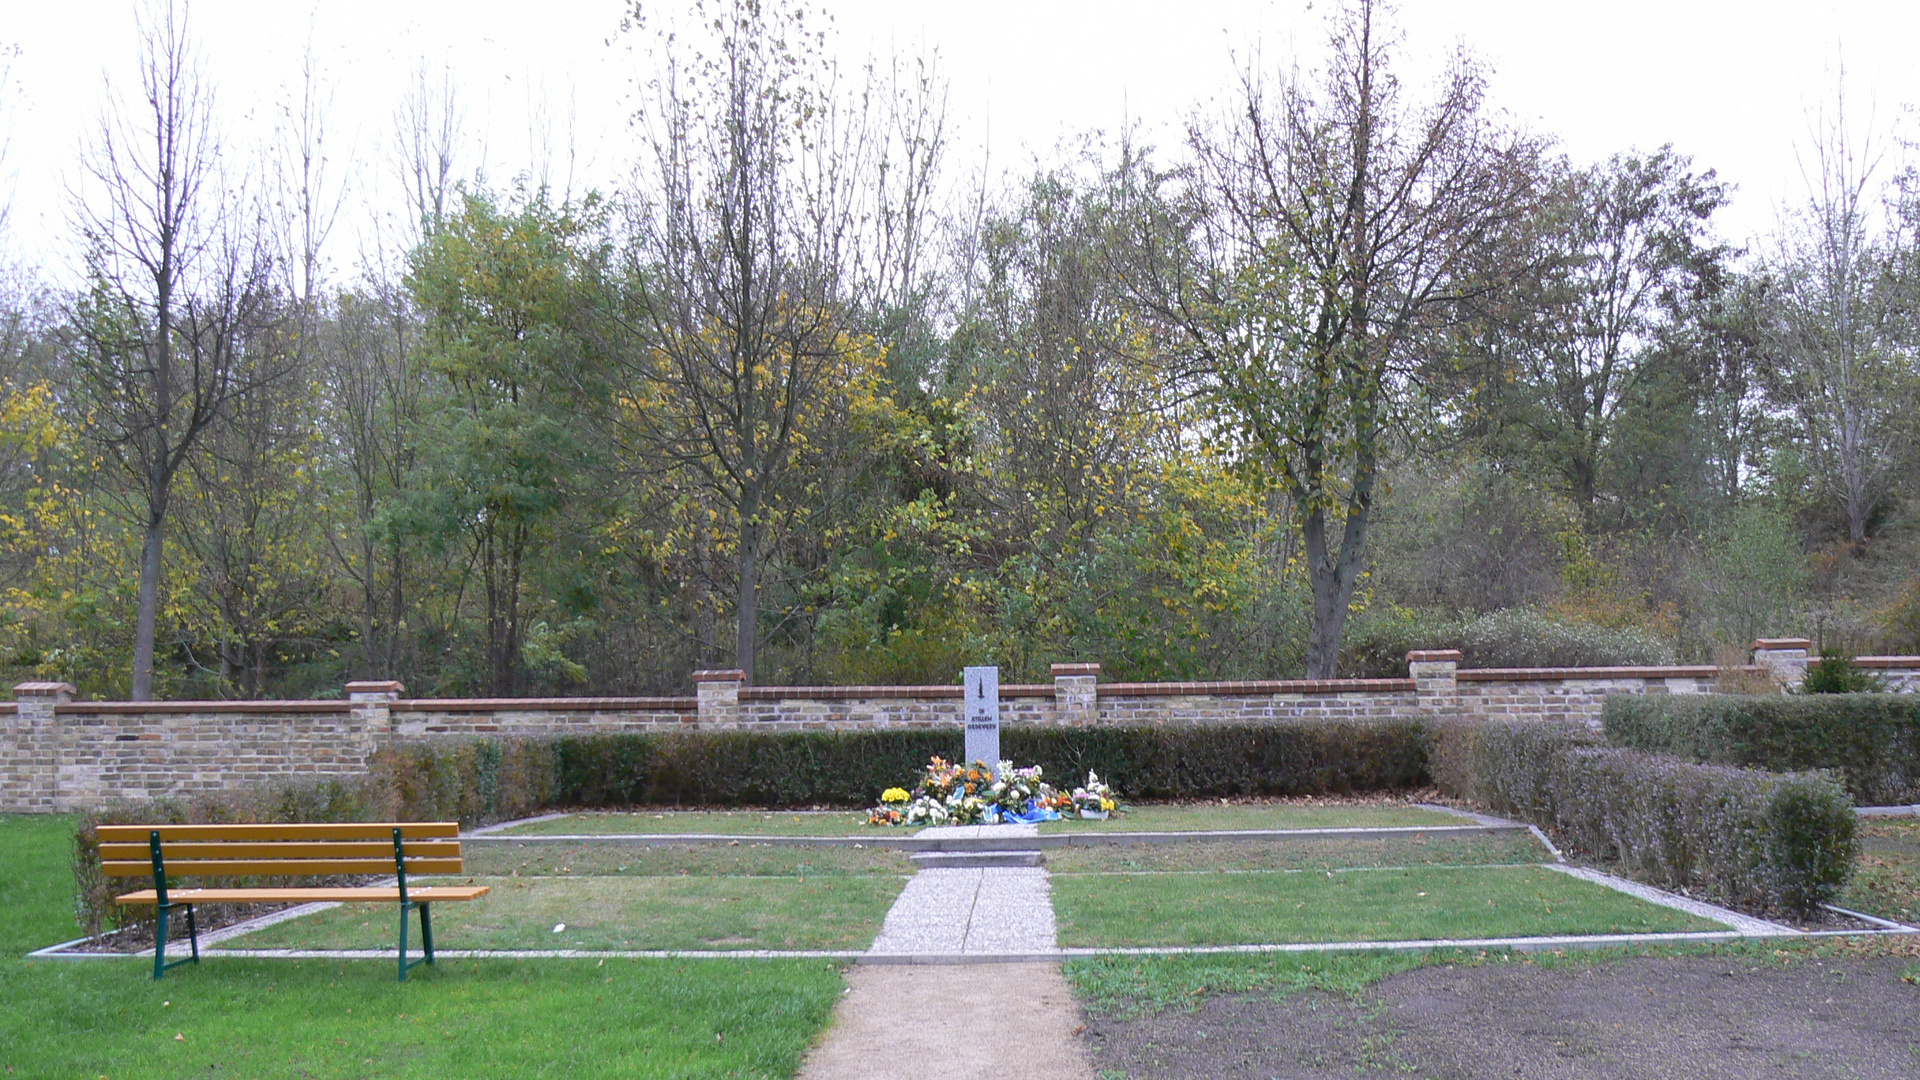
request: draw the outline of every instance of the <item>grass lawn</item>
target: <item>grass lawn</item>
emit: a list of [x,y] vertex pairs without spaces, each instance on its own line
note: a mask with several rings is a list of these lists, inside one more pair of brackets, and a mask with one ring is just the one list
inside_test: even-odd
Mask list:
[[877,827],[865,825],[866,813],[858,811],[664,811],[656,812],[610,813],[583,812],[504,830],[513,835],[596,834],[664,834],[806,836],[845,836],[877,831]]
[[807,877],[835,875],[893,876],[911,875],[915,868],[906,852],[873,847],[776,845],[748,842],[735,845],[692,844],[645,845],[607,841],[553,841],[503,843],[469,842],[464,847],[467,872],[486,876],[535,875],[658,876],[692,876]]
[[391,962],[257,961],[215,958],[176,970],[156,984],[143,960],[25,961],[24,952],[74,937],[68,857],[73,821],[65,817],[0,816],[0,1036],[0,1076],[132,1080],[227,1076],[263,1080],[480,1077],[786,1078],[825,1022],[844,985],[837,966],[823,962],[669,961],[635,960],[449,962],[416,969],[405,985],[395,982]]
[[1223,804],[1140,805],[1103,822],[1071,818],[1040,824],[1042,832],[1115,831],[1183,831],[1461,825],[1473,824],[1469,819],[1403,804],[1383,803],[1324,803],[1278,802],[1274,803]]
[[1072,947],[1174,946],[1491,937],[1725,929],[1719,924],[1678,912],[1546,869],[1478,867],[1317,872],[1085,874],[1055,876],[1052,888],[1061,945]]
[[1404,867],[1438,865],[1496,865],[1546,862],[1551,856],[1529,832],[1463,834],[1415,834],[1408,836],[1349,838],[1302,837],[1279,840],[1239,840],[1090,846],[1052,849],[1047,852],[1047,866],[1053,874],[1212,870],[1239,871]]
[[1835,902],[1841,906],[1885,918],[1910,923],[1920,919],[1920,822],[1912,819],[1868,819],[1859,823],[1860,849],[1856,857],[1853,876]]
[[[434,905],[435,941],[440,948],[475,949],[859,950],[869,946],[905,879],[894,877],[832,875],[808,878],[697,876],[649,876],[479,877],[457,879],[492,886],[492,893],[475,902]],[[281,923],[230,941],[229,947],[253,949],[281,948],[392,949],[398,920],[393,905],[352,904]]]

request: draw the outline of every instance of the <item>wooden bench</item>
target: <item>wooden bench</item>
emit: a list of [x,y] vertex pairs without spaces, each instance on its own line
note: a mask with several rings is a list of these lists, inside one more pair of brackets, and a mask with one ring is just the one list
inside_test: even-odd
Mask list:
[[[154,978],[159,980],[170,966],[199,960],[194,905],[223,903],[393,902],[399,905],[399,980],[404,981],[411,966],[435,961],[429,904],[473,900],[490,892],[488,886],[437,886],[409,888],[408,874],[456,874],[464,872],[457,822],[432,823],[253,824],[233,825],[99,825],[101,867],[106,877],[152,877],[153,888],[115,897],[115,904],[157,907]],[[171,888],[170,879],[182,877],[291,877],[381,874],[392,872],[395,885],[252,888]],[[170,912],[185,908],[192,957],[168,963],[165,958]],[[424,957],[411,963],[407,959],[408,914],[418,909]]]

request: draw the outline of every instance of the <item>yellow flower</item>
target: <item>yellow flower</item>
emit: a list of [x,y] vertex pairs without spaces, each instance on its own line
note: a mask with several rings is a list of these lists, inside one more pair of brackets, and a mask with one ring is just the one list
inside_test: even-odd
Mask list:
[[890,803],[903,803],[909,800],[909,793],[902,788],[894,787],[885,790],[881,797],[883,802]]

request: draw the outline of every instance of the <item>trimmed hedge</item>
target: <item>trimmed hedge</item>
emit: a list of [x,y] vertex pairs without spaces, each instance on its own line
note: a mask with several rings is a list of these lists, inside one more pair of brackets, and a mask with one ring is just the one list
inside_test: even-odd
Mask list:
[[1750,909],[1806,913],[1834,896],[1847,878],[1855,849],[1856,819],[1844,787],[1830,775],[1819,772],[1783,774],[1689,762],[1674,757],[1599,745],[1568,729],[1550,725],[1489,723],[1477,726],[1452,725],[1436,732],[1439,754],[1450,766],[1435,771],[1452,792],[1554,831],[1566,847],[1593,858],[1618,861],[1628,876]]
[[[1427,753],[1421,725],[1412,720],[1375,723],[1226,724],[1219,726],[1118,726],[1102,728],[1001,728],[999,753],[1023,765],[1041,765],[1051,779],[1069,785],[1095,770],[1132,798],[1218,798],[1222,796],[1290,796],[1416,786],[1427,780]],[[555,739],[555,803],[588,807],[611,805],[872,805],[881,791],[918,776],[931,756],[952,757],[959,741],[949,729],[902,732],[704,732],[700,734],[569,736]]]
[[1710,763],[1787,771],[1830,768],[1842,774],[1854,800],[1862,806],[1920,803],[1920,695],[1858,693],[1805,695],[1612,695],[1604,705],[1603,726],[1613,744]]
[[[1204,798],[1241,795],[1293,795],[1408,787],[1426,782],[1423,728],[1414,720],[1191,727],[1003,728],[1002,755],[1021,764],[1040,764],[1053,782],[1070,785],[1096,770],[1127,796],[1141,798]],[[557,775],[553,802],[575,806],[665,805],[870,806],[883,789],[912,781],[932,756],[954,756],[958,741],[953,731],[722,733],[561,737],[553,741]]]

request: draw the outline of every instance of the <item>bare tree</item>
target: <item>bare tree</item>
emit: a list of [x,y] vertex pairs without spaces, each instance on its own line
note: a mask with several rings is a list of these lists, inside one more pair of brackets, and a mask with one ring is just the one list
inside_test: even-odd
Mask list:
[[1830,114],[1813,120],[1810,159],[1801,161],[1808,195],[1773,259],[1772,278],[1776,293],[1773,345],[1783,362],[1774,366],[1771,393],[1799,419],[1816,470],[1836,489],[1850,542],[1859,554],[1865,551],[1868,523],[1884,494],[1891,461],[1889,442],[1906,398],[1900,385],[1911,378],[1897,361],[1896,325],[1901,305],[1893,277],[1894,253],[1877,225],[1875,177],[1881,158],[1870,133],[1859,137],[1848,125],[1844,85]]
[[1192,266],[1149,252],[1141,282],[1148,304],[1185,333],[1200,386],[1218,408],[1217,436],[1233,442],[1246,461],[1276,479],[1294,508],[1313,596],[1306,668],[1313,679],[1334,676],[1347,613],[1359,577],[1383,462],[1401,435],[1414,433],[1428,404],[1418,379],[1438,333],[1457,317],[1461,300],[1484,287],[1476,254],[1524,209],[1537,167],[1538,146],[1533,139],[1500,130],[1481,114],[1483,79],[1468,57],[1457,56],[1426,107],[1408,108],[1392,71],[1390,37],[1376,24],[1373,0],[1355,0],[1337,16],[1330,67],[1318,89],[1296,76],[1273,92],[1250,71],[1232,116],[1218,129],[1196,125],[1189,136],[1197,159],[1189,205]]
[[[17,94],[12,82],[12,62],[20,55],[19,45],[0,45],[0,167],[4,167],[10,155],[14,104]],[[13,191],[10,176],[4,176],[8,183],[8,189],[0,199],[0,240],[5,238],[11,217]]]
[[212,96],[189,36],[185,8],[171,4],[141,19],[140,96],[135,102],[112,105],[84,165],[93,189],[77,202],[78,225],[89,245],[90,285],[74,313],[73,371],[89,407],[89,433],[133,479],[137,523],[142,537],[132,694],[136,701],[151,698],[165,531],[172,485],[201,437],[235,398],[269,375],[260,358],[247,350],[248,330],[271,316],[271,258],[258,242],[245,197],[220,169],[220,147],[212,122]]
[[[735,658],[752,680],[759,638],[762,569],[815,427],[830,424],[822,408],[843,390],[860,318],[876,306],[875,282],[887,282],[890,297],[904,299],[912,292],[941,124],[935,118],[901,119],[892,107],[901,95],[879,93],[870,67],[867,85],[843,94],[837,68],[825,55],[822,36],[799,9],[750,0],[696,5],[697,22],[715,28],[710,53],[666,35],[665,68],[641,120],[649,151],[638,181],[642,193],[631,214],[634,348],[624,367],[634,400],[655,406],[628,411],[622,419],[655,458],[687,471],[729,511],[737,532]],[[939,98],[924,81],[905,97],[932,112]]]
[[309,310],[318,303],[322,271],[322,250],[333,229],[348,190],[345,183],[330,178],[328,144],[327,111],[332,95],[323,83],[310,39],[301,64],[299,86],[288,91],[282,110],[284,127],[280,133],[275,181],[279,215],[285,223],[286,240],[280,262],[291,276],[287,291]]
[[407,202],[416,243],[437,228],[449,210],[449,199],[453,192],[462,118],[450,71],[444,71],[437,85],[431,80],[424,58],[418,67],[414,81],[394,116],[396,144],[393,167],[397,170]]

